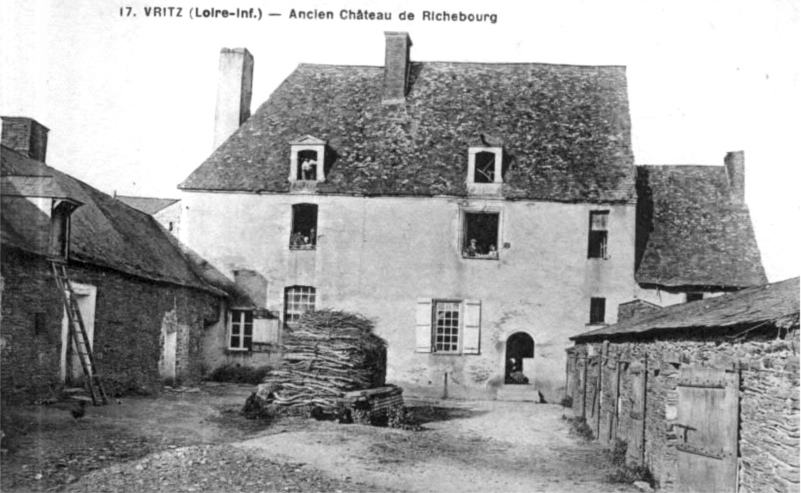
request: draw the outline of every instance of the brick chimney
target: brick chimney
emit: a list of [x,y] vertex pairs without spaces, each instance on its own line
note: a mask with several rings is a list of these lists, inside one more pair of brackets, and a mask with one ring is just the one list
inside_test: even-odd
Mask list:
[[47,142],[49,129],[40,124],[31,118],[23,117],[10,117],[2,116],[2,145],[13,149],[37,161],[45,162],[47,147]]
[[253,57],[245,48],[223,48],[220,53],[218,87],[215,123],[214,150],[226,141],[250,116],[250,111],[252,91],[253,67],[254,63]]
[[736,151],[727,153],[724,159],[725,167],[730,189],[731,199],[733,203],[742,204],[745,202],[744,165],[744,151]]
[[382,104],[404,104],[405,98],[408,87],[410,68],[410,50],[412,42],[407,32],[385,32],[386,45],[384,75],[382,99]]

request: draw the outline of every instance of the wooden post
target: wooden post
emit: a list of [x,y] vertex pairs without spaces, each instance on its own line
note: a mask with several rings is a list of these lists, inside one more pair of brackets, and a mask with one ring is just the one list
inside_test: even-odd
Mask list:
[[586,419],[586,400],[587,378],[587,370],[589,359],[585,354],[583,367],[582,372],[582,379],[581,402],[581,415],[582,419]]

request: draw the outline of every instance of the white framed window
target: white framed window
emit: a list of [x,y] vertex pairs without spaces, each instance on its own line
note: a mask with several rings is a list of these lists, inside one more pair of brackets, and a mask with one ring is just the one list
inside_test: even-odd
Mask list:
[[321,182],[325,181],[325,171],[324,167],[325,159],[325,151],[326,141],[317,138],[310,135],[306,135],[298,139],[290,142],[291,150],[290,159],[289,182]]
[[230,350],[244,351],[248,351],[252,349],[253,337],[253,310],[247,310],[231,309],[230,313],[229,326],[229,344],[228,346]]
[[468,151],[468,171],[467,184],[499,184],[503,183],[503,169],[502,164],[503,152],[501,147],[470,147]]
[[480,354],[481,301],[475,300],[423,299],[417,301],[416,318],[415,351],[422,353],[459,354]]
[[589,227],[588,258],[608,259],[608,226],[609,210],[602,211],[590,211]]
[[291,325],[296,324],[303,314],[309,311],[314,311],[316,306],[316,288],[309,286],[291,286],[285,288],[284,311],[284,323]]

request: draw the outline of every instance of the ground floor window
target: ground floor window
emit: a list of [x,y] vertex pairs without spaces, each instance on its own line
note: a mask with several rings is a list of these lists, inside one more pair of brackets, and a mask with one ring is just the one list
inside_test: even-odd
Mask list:
[[451,301],[438,301],[435,303],[434,320],[434,348],[435,352],[459,352],[459,343],[460,339],[459,335],[460,319],[460,303]]
[[253,310],[231,310],[231,314],[229,335],[229,349],[236,350],[252,350],[253,328]]
[[290,324],[296,324],[303,314],[308,311],[313,311],[316,306],[316,291],[314,287],[308,286],[290,286],[285,289],[284,318],[285,323]]

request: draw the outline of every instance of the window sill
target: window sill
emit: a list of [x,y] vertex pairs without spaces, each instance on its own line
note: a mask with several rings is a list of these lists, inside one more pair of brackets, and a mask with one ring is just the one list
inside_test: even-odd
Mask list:
[[228,353],[236,353],[238,354],[251,352],[251,350],[246,348],[227,348],[226,351]]
[[464,354],[461,352],[444,352],[432,351],[430,354],[437,356],[450,356],[448,357],[457,356],[461,356]]
[[590,322],[585,324],[586,327],[593,327],[600,328],[609,326],[611,324],[604,322]]
[[303,245],[301,246],[291,246],[288,248],[292,251],[303,251],[316,250],[316,245]]
[[608,256],[604,256],[606,257],[589,257],[586,259],[593,261],[591,260],[603,261],[610,260],[610,257]]
[[462,258],[466,259],[475,260],[495,260],[495,261],[499,260],[499,256],[497,255],[475,255],[471,256],[464,254],[462,254]]

